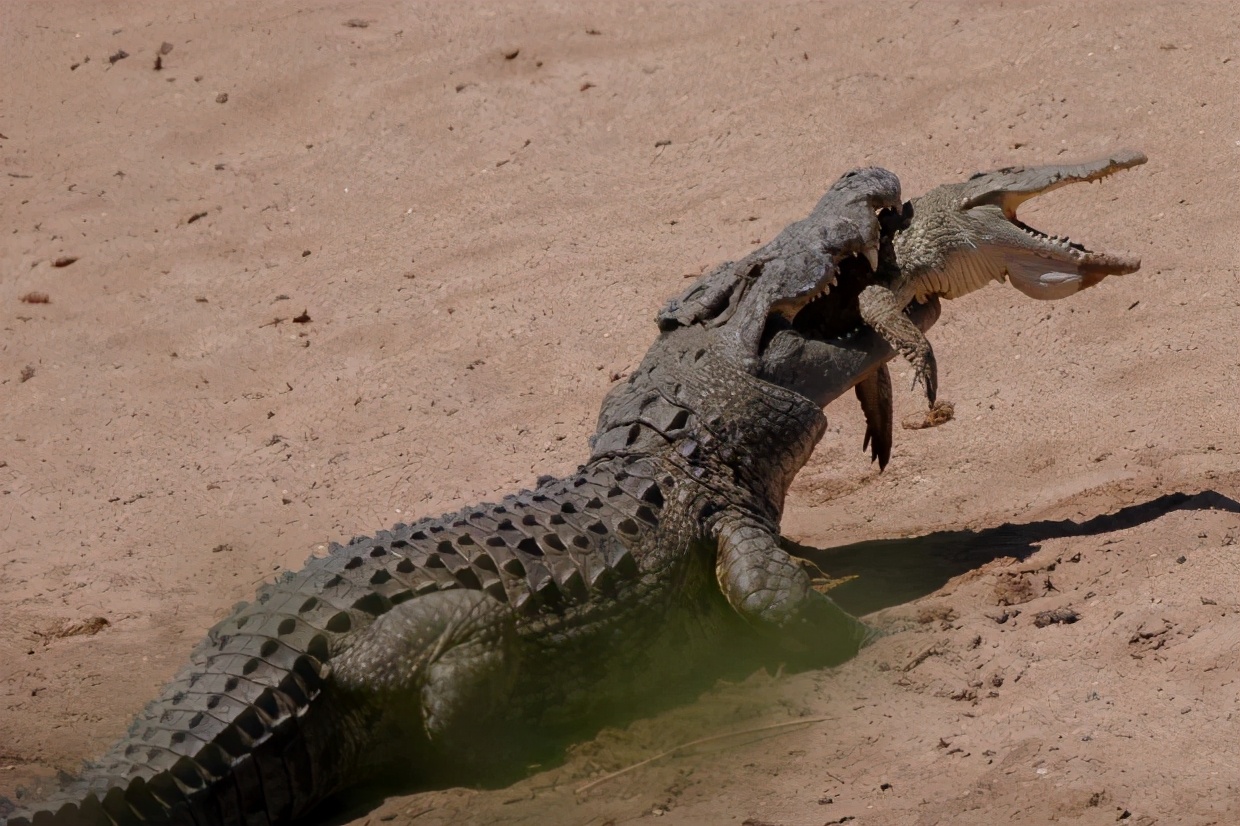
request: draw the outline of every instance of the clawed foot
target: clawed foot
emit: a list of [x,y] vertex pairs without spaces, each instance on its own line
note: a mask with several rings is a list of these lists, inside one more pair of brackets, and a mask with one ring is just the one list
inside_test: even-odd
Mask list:
[[927,348],[924,354],[920,353],[909,359],[914,367],[912,389],[916,389],[919,383],[923,386],[931,409],[935,407],[937,399],[937,367],[934,355],[927,342]]

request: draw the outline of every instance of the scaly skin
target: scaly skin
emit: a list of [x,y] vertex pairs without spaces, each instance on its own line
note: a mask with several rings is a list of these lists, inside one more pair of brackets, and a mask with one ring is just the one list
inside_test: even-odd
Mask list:
[[[604,400],[589,460],[575,474],[501,500],[350,541],[268,587],[210,630],[185,667],[144,710],[121,740],[51,800],[10,816],[7,826],[105,824],[277,824],[303,817],[322,799],[383,765],[449,762],[486,750],[507,723],[551,732],[658,694],[672,681],[703,668],[706,656],[754,635],[807,664],[836,662],[855,653],[868,629],[811,588],[808,575],[777,543],[786,489],[827,427],[821,407],[875,371],[894,354],[880,337],[867,333],[844,340],[837,337],[860,322],[855,297],[872,278],[881,234],[875,211],[900,205],[899,181],[883,169],[866,169],[842,177],[805,220],[793,224],[763,248],[702,278],[659,315],[661,333],[639,368]],[[935,303],[914,315],[927,328],[938,317]]]
[[[1078,164],[1007,168],[973,175],[967,182],[940,186],[909,203],[902,217],[908,224],[892,234],[897,266],[881,274],[880,282],[866,287],[859,299],[862,318],[908,360],[914,369],[914,387],[921,381],[932,407],[937,399],[937,368],[930,342],[902,311],[912,300],[923,301],[932,296],[953,299],[1010,276],[1013,286],[1030,297],[1045,300],[1061,299],[1098,283],[1107,276],[1138,271],[1139,259],[1093,252],[1064,238],[1049,237],[1016,220],[1016,208],[1025,201],[1071,183],[1098,181],[1117,172],[1147,162],[1140,152],[1122,151],[1105,158]],[[885,465],[890,439],[878,449],[880,465]],[[865,393],[871,396],[879,390],[866,388]]]

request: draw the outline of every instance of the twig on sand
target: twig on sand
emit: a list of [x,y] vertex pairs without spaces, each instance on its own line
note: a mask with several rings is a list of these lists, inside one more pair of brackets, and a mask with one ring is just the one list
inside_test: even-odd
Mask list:
[[715,741],[751,734],[767,732],[799,726],[805,726],[825,722],[829,719],[825,717],[817,717],[777,723],[704,737],[681,744],[646,759],[593,780],[577,788],[576,793],[581,794],[596,786],[654,762],[673,755],[683,750]]

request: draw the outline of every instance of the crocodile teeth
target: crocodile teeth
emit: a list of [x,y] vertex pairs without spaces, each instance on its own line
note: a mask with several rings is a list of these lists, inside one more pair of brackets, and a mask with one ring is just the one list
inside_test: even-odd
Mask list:
[[864,251],[865,256],[870,265],[872,271],[877,272],[879,264],[879,253],[877,247],[867,247]]

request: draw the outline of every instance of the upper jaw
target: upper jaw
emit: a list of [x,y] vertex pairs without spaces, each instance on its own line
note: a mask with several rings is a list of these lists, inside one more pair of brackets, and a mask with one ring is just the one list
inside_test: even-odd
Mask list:
[[[840,286],[839,277],[839,270],[827,269],[815,285],[800,294],[772,303],[769,315],[777,315],[789,322],[793,322],[800,312],[815,302],[824,299]],[[860,266],[862,261],[868,265],[871,274],[877,273],[879,266],[879,242],[876,238],[872,243],[865,243],[859,250],[846,254],[839,263],[842,270],[850,266]]]
[[1072,183],[1097,181],[1123,170],[1146,163],[1147,156],[1136,150],[1120,150],[1105,158],[1073,164],[1032,167],[1011,167],[975,175],[964,185],[960,207],[964,210],[987,204],[999,206],[1009,220],[1015,220],[1017,207],[1025,201]]
[[730,268],[740,276],[727,290],[728,315],[717,314],[725,328],[722,338],[738,363],[752,364],[761,358],[764,341],[780,327],[795,323],[808,306],[837,304],[834,297],[844,271],[859,264],[868,274],[876,255],[881,231],[878,213],[902,203],[898,178],[887,170],[873,167],[853,171],[840,178],[823,196],[807,218],[789,225],[767,244]]

